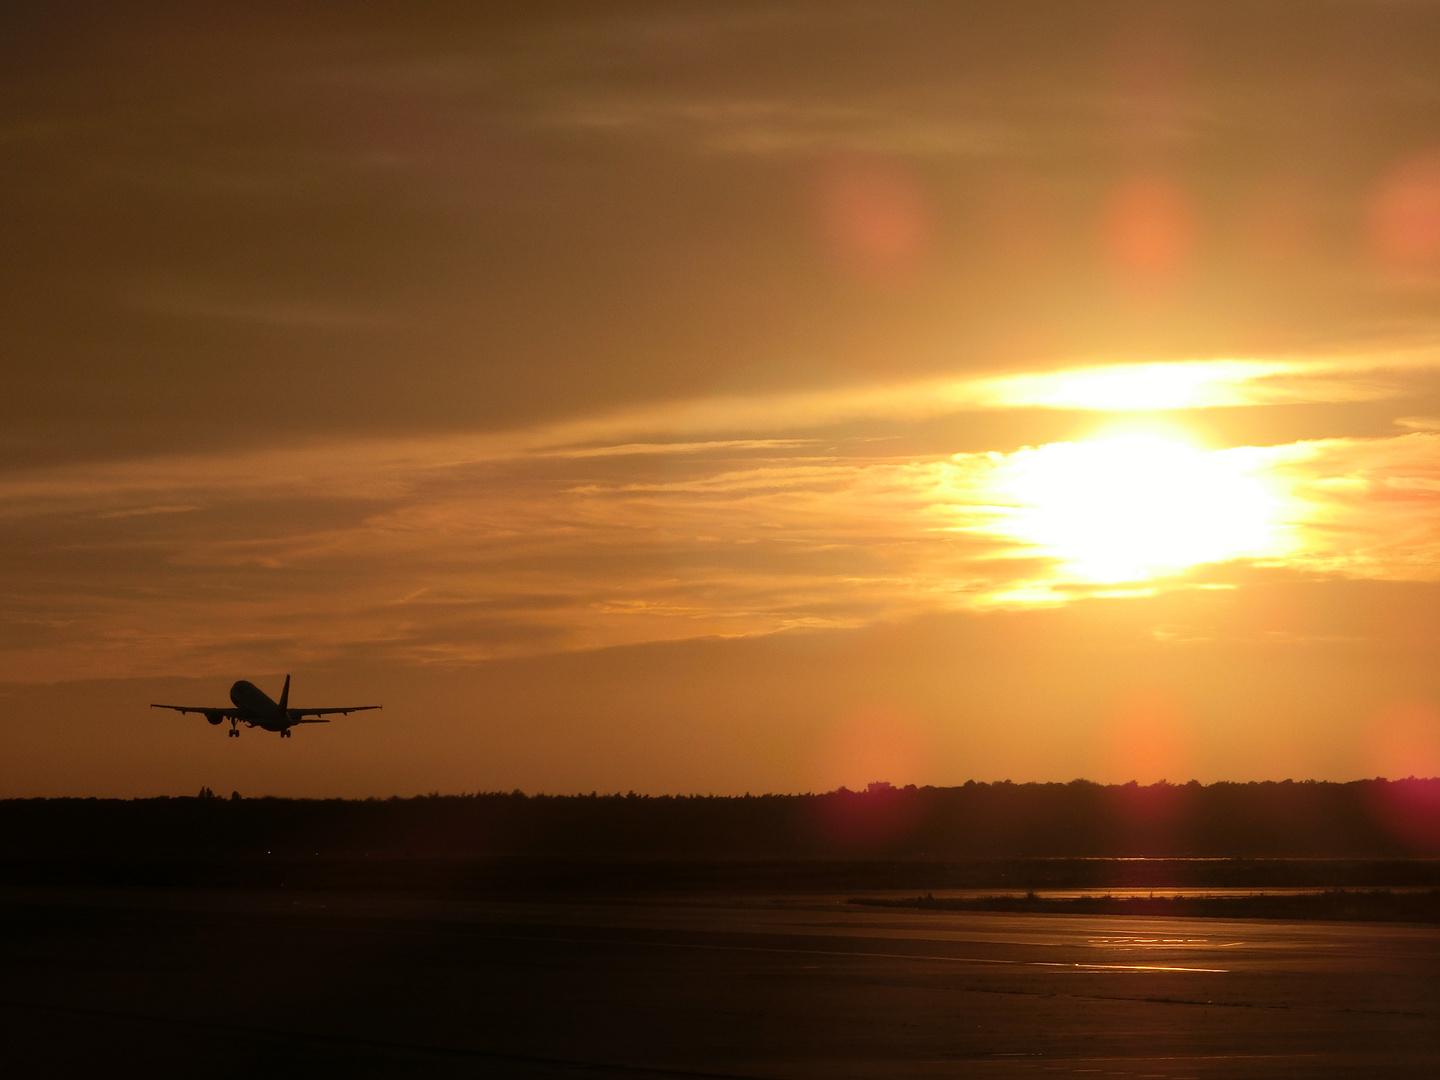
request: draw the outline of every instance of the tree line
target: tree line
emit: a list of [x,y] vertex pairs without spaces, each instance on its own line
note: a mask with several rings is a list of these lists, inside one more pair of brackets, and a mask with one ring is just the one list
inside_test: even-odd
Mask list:
[[360,800],[221,797],[204,788],[199,796],[137,799],[0,799],[0,856],[218,855],[537,856],[694,859],[894,858],[939,860],[1005,858],[1389,858],[1440,856],[1440,778],[1391,781],[1216,783],[1212,784],[972,783],[951,787],[871,785],[862,791],[747,796],[527,795],[520,792]]

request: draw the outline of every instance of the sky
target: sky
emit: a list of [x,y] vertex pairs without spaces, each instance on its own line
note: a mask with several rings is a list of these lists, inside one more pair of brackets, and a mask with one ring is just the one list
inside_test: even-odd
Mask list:
[[[739,793],[992,780],[1206,781],[1440,775],[1440,4],[1409,1],[1121,3],[1007,3],[67,4],[6,5],[0,48],[0,796],[190,794],[202,785],[249,794],[358,796],[487,790]],[[277,694],[288,672],[294,705],[384,704],[283,741],[257,730],[239,739],[150,703],[222,705],[239,677]]]

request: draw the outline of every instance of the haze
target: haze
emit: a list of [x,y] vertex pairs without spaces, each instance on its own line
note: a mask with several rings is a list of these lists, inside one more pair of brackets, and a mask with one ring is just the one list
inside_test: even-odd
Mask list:
[[[511,10],[417,3],[398,13],[345,5],[11,7],[0,19],[0,220],[4,358],[0,429],[0,796],[229,792],[354,796],[483,790],[745,793],[967,780],[1343,779],[1440,774],[1440,8],[1420,3],[530,4]],[[386,709],[280,739],[227,739],[194,718],[151,714],[149,701],[215,702],[241,677],[274,694],[288,671],[305,701],[378,701]]]

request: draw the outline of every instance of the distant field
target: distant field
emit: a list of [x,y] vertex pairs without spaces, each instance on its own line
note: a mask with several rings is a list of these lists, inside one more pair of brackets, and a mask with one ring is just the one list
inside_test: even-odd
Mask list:
[[333,891],[425,892],[465,897],[569,897],[712,894],[839,894],[911,898],[937,892],[958,903],[984,898],[1006,906],[1032,890],[1055,901],[1082,897],[1193,893],[1214,895],[1218,889],[1263,892],[1346,890],[1440,890],[1440,861],[1428,859],[987,859],[665,858],[582,856],[438,856],[262,855],[68,855],[0,857],[0,886],[195,888],[282,888]]
[[[1434,921],[1440,875],[1440,780],[1373,781],[1343,784],[1292,782],[1202,785],[970,784],[948,788],[874,786],[862,792],[743,797],[606,795],[532,796],[516,792],[371,800],[320,800],[200,796],[172,798],[0,800],[0,887],[254,889],[425,893],[463,898],[590,899],[599,897],[824,894],[939,904],[968,909]],[[1225,897],[1225,889],[1268,894]]]

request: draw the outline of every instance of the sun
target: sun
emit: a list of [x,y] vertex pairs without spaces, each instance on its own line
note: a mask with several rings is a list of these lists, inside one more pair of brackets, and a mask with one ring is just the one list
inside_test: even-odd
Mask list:
[[1122,435],[1022,449],[1006,458],[1000,483],[1008,508],[1006,528],[1016,539],[1057,560],[1066,576],[1097,583],[1134,582],[1171,574],[1199,564],[1267,554],[1274,546],[1276,499],[1261,480],[1252,474],[1253,460],[1243,450],[1207,450],[1176,439],[1147,434]]

